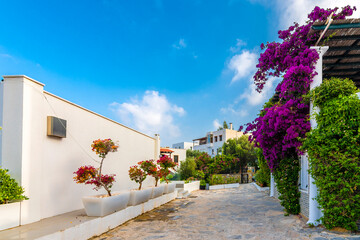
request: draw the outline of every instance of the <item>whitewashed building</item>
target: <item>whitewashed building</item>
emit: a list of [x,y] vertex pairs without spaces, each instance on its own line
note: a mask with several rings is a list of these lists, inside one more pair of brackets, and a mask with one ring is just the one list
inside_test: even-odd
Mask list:
[[224,143],[229,139],[237,138],[242,136],[244,133],[240,131],[234,130],[233,131],[233,126],[231,122],[230,124],[230,129],[223,129],[206,133],[206,136],[201,138],[195,139],[193,140],[194,144],[193,150],[197,150],[199,151],[208,153],[210,156],[214,156],[218,154]]
[[182,142],[178,143],[172,144],[172,148],[175,149],[182,149],[189,150],[187,149],[193,150],[194,144],[193,142]]

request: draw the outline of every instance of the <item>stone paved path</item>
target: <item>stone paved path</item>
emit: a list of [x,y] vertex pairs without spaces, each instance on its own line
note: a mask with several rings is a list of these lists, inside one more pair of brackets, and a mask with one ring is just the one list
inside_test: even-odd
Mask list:
[[229,189],[193,192],[191,198],[175,200],[159,208],[138,217],[102,235],[91,239],[96,240],[128,240],[135,239],[139,240],[162,239],[204,239],[208,240],[219,239],[287,239],[309,239],[322,240],[329,239],[336,240],[347,239],[360,240],[360,235],[344,234],[338,234],[324,230],[323,228],[310,228],[306,226],[305,221],[297,216],[284,216],[283,209],[277,200],[271,198],[260,192],[251,184],[245,184],[235,189]]

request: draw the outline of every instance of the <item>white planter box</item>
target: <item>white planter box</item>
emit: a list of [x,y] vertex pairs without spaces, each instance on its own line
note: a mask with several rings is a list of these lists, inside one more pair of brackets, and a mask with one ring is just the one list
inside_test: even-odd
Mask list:
[[151,198],[155,198],[163,195],[164,194],[165,186],[166,185],[160,185],[156,187],[153,187],[153,189],[152,193]]
[[238,183],[233,183],[231,184],[227,184],[217,185],[213,185],[209,186],[209,190],[215,190],[229,188],[237,188],[241,185]]
[[200,181],[195,181],[188,183],[184,184],[184,190],[189,192],[190,194],[192,191],[199,190],[200,188]]
[[6,229],[16,227],[20,225],[20,202],[14,202],[16,203],[2,204],[0,206],[0,231]]
[[95,216],[100,217],[105,216],[125,208],[127,207],[130,197],[130,193],[131,192],[128,191],[124,192],[114,192],[111,197],[98,198],[101,195],[83,197],[82,199],[85,210],[88,216]]
[[165,194],[174,192],[175,191],[176,183],[169,183],[168,184],[164,184],[165,186],[164,194],[165,192]]
[[224,184],[224,187],[227,188],[237,188],[241,185],[238,183],[234,183],[232,184]]
[[152,194],[153,188],[145,188],[147,189],[136,190],[132,190],[130,191],[130,195],[129,206],[135,206],[145,202],[149,200]]

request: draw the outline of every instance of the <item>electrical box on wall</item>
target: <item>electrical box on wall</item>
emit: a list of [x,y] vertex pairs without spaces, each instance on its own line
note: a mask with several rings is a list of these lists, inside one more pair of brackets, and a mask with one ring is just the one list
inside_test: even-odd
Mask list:
[[53,116],[48,116],[47,119],[47,135],[61,138],[66,138],[66,127],[67,121],[63,119],[58,118]]

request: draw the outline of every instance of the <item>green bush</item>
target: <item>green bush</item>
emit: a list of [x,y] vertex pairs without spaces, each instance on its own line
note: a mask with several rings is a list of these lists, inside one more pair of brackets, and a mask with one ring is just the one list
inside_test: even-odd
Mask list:
[[204,180],[200,180],[200,185],[202,186],[206,186],[206,181]]
[[281,160],[279,164],[274,173],[274,177],[276,184],[277,189],[280,194],[279,199],[282,206],[284,207],[287,214],[292,214],[296,215],[300,213],[300,193],[298,187],[298,183],[300,167],[300,162],[298,157],[294,156],[293,158],[286,158]]
[[18,184],[15,179],[11,178],[11,177],[8,173],[9,170],[0,168],[0,204],[6,204],[10,202],[20,200],[24,200],[28,199],[27,197],[23,195],[24,191],[24,189],[20,186]]
[[181,163],[179,171],[181,179],[181,180],[185,180],[191,177],[195,177],[196,173],[196,165],[195,161],[193,157],[187,157],[186,160]]
[[210,181],[210,185],[217,185],[224,184],[225,182],[224,178],[222,177],[224,176],[214,174],[214,176],[213,174]]
[[311,91],[309,95],[314,101],[314,105],[320,107],[320,112],[315,115],[318,125],[316,129],[312,129],[308,134],[303,144],[303,148],[308,151],[309,157],[310,172],[312,175],[319,190],[317,200],[323,211],[323,216],[321,219],[326,228],[342,227],[353,231],[357,230],[356,222],[360,219],[360,162],[359,158],[360,154],[360,101],[358,97],[353,94],[358,91],[354,84],[351,80],[333,78],[323,82],[320,86]]
[[263,187],[270,186],[270,170],[264,157],[262,151],[262,149],[258,148],[257,147],[257,152],[258,160],[259,170],[256,172],[255,177],[256,182],[263,186]]

